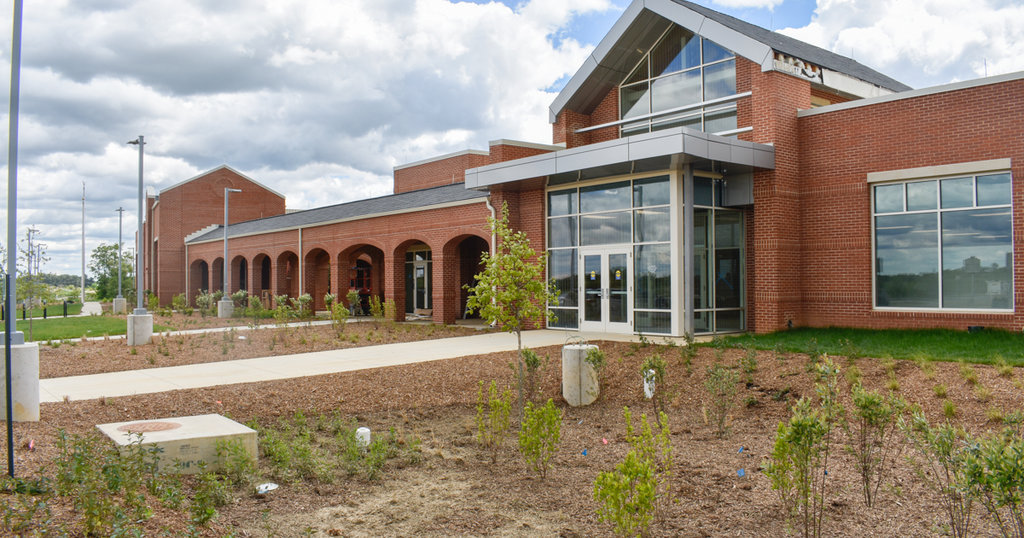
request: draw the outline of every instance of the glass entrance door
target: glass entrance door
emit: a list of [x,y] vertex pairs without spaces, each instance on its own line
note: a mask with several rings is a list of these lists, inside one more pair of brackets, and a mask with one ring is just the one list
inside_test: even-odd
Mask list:
[[413,266],[414,274],[413,284],[414,294],[414,309],[426,309],[430,308],[429,303],[429,287],[428,283],[429,277],[427,270],[427,261],[416,261]]
[[631,315],[632,273],[631,252],[627,249],[603,249],[581,249],[580,267],[582,272],[580,279],[582,286],[583,309],[580,328],[586,331],[625,333],[632,333]]

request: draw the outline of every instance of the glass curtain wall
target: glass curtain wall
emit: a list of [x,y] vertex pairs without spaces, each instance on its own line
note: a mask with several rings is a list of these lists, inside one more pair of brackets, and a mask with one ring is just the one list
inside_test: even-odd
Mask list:
[[720,207],[722,193],[721,182],[707,178],[696,177],[694,184],[694,333],[732,332],[745,330],[745,271],[743,212]]
[[[620,119],[625,120],[725,97],[736,95],[736,70],[734,53],[677,25],[673,25],[624,80],[620,87]],[[621,137],[679,126],[687,127],[711,133],[730,131],[737,128],[736,103],[727,103],[640,120],[626,124],[621,129]]]
[[549,305],[554,317],[550,327],[579,328],[579,248],[606,245],[631,246],[634,255],[633,312],[635,331],[649,333],[671,333],[671,324],[670,185],[668,175],[629,180],[583,187],[548,191],[548,233],[549,277],[560,291],[557,301]]

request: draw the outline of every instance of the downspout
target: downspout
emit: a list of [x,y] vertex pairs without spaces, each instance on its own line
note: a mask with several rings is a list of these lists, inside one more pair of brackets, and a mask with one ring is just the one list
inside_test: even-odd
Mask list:
[[191,301],[189,292],[190,284],[190,276],[188,256],[188,245],[186,241],[185,246],[184,268],[185,270],[185,291],[184,289],[185,294],[186,304],[191,306]]
[[302,228],[298,227],[298,247],[299,252],[298,261],[298,296],[302,295],[304,290],[303,283],[303,256],[303,247]]
[[[492,221],[496,219],[496,212],[495,208],[491,203],[491,197],[489,193],[485,200],[486,206],[490,212],[491,217]],[[490,245],[490,254],[492,259],[496,252],[496,234],[492,228],[491,240]],[[490,324],[491,327],[495,327],[497,325],[496,321]],[[494,300],[492,297],[492,304]]]

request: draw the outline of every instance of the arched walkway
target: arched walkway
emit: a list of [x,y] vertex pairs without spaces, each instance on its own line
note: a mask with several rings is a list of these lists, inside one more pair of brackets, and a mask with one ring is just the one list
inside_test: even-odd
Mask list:
[[323,248],[316,248],[311,250],[306,254],[303,267],[304,275],[303,283],[304,293],[308,293],[312,298],[312,305],[313,311],[322,310],[326,308],[324,300],[324,295],[332,292],[331,279],[331,263],[330,256]]
[[219,257],[213,260],[209,292],[219,291],[223,291],[224,272],[224,262],[223,258]]
[[191,302],[202,291],[208,291],[210,274],[209,264],[204,260],[194,260],[190,266],[189,271],[189,289],[185,291],[187,299]]
[[299,296],[299,277],[298,256],[293,251],[285,251],[277,257],[275,270],[276,274],[276,281],[274,289],[274,295],[286,295],[292,298]]
[[415,240],[409,240],[398,245],[392,253],[392,259],[394,264],[395,294],[394,298],[398,310],[407,314],[431,315],[434,301],[433,292],[434,285],[433,262],[433,253],[429,245],[424,242]]
[[229,284],[231,294],[240,290],[249,290],[248,275],[248,262],[244,256],[239,255],[233,258],[231,262],[231,268]]
[[[357,314],[365,312],[368,307],[369,297],[373,295],[384,297],[384,254],[381,249],[372,245],[363,244],[350,247],[338,254],[336,266],[338,275],[336,288],[343,299],[350,290],[356,290],[360,296],[360,302],[354,310]],[[348,304],[348,308],[352,309],[352,305]]]
[[271,280],[272,274],[272,265],[270,257],[263,252],[254,256],[251,265],[251,281],[249,290],[251,294],[261,298],[264,306],[269,306],[272,292]]
[[435,258],[435,273],[439,282],[439,288],[441,311],[439,316],[435,315],[434,319],[446,323],[452,323],[463,316],[469,292],[463,286],[473,286],[475,282],[474,276],[484,269],[480,258],[484,253],[489,252],[489,242],[482,237],[475,235],[462,235],[449,240],[443,248],[441,258]]

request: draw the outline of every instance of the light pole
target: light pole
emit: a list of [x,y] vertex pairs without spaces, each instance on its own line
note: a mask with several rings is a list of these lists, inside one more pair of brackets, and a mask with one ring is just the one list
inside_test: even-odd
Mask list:
[[128,144],[138,145],[139,151],[138,195],[137,238],[136,259],[135,264],[136,272],[135,276],[136,282],[137,305],[133,313],[127,316],[127,345],[132,346],[149,344],[152,338],[153,330],[153,317],[145,309],[143,301],[143,254],[145,250],[145,238],[143,224],[143,209],[144,195],[143,172],[144,137],[140,134],[137,139],[128,142]]
[[124,210],[122,206],[116,210],[119,214],[119,229],[118,254],[117,261],[118,259],[118,292],[117,299],[123,299],[122,292],[122,228],[123,214]]
[[224,222],[223,237],[224,249],[222,267],[222,274],[223,294],[221,299],[218,303],[218,317],[223,318],[227,318],[233,316],[233,302],[230,297],[229,278],[230,264],[228,260],[228,234],[229,212],[229,196],[231,192],[240,193],[242,189],[224,188]]
[[134,315],[145,315],[147,312],[144,306],[143,300],[142,277],[143,271],[142,264],[144,249],[143,208],[144,201],[143,176],[144,135],[140,135],[136,140],[132,140],[127,142],[129,144],[137,145],[139,149],[138,195],[138,204],[137,225],[138,223],[136,258],[136,283],[137,303]]
[[81,270],[81,302],[84,307],[85,299],[85,261],[86,257],[85,244],[85,183],[83,180],[82,185],[82,226],[81,243],[82,247]]
[[229,188],[224,188],[224,231],[223,235],[224,249],[224,261],[222,269],[223,277],[223,286],[224,296],[226,297],[230,294],[229,287],[228,239],[229,194],[233,192],[238,193],[242,192],[241,189]]

